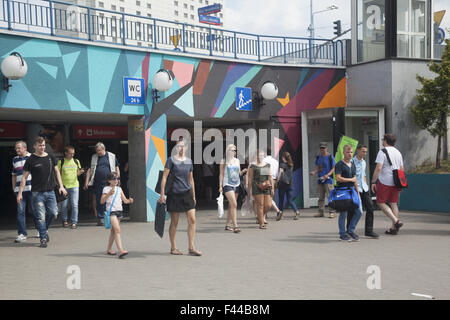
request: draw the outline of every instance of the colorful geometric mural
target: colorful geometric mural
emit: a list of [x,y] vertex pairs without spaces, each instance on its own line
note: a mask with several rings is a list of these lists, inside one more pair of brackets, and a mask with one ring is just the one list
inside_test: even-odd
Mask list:
[[[28,74],[22,79],[16,81],[8,94],[0,95],[0,108],[19,108],[138,115],[145,116],[145,141],[147,221],[153,221],[158,194],[154,191],[159,171],[163,170],[167,157],[167,118],[174,116],[195,120],[222,119],[241,121],[263,120],[270,121],[276,119],[280,129],[280,135],[276,141],[275,153],[289,151],[294,157],[295,192],[302,195],[301,154],[301,115],[303,111],[321,108],[346,107],[346,88],[345,69],[285,66],[275,66],[204,59],[151,52],[142,52],[113,48],[0,34],[0,59],[14,51],[20,52],[28,63]],[[280,90],[277,99],[265,101],[263,106],[256,106],[249,112],[238,111],[234,108],[236,87],[250,87],[257,92],[266,80],[274,81]],[[146,105],[132,106],[123,104],[123,80],[125,76],[145,78]],[[170,69],[176,76],[170,91],[159,93],[159,102],[153,103],[151,95],[153,77],[160,68]]]

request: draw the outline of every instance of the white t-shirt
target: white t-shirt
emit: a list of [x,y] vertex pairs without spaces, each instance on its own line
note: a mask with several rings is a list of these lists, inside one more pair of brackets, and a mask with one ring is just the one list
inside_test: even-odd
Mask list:
[[[113,205],[111,211],[123,211],[121,195],[122,193],[122,189],[118,186],[115,187],[117,194]],[[108,197],[106,201],[106,210],[108,211],[111,205],[114,195],[112,195]],[[109,186],[105,186],[102,193],[105,194],[109,193],[111,189],[111,187]]]
[[269,164],[272,175],[273,180],[277,179],[279,168],[279,164],[277,160],[271,156],[266,156],[263,160],[264,162]]
[[378,153],[375,162],[378,164],[383,164],[383,166],[379,176],[379,181],[383,184],[389,186],[394,186],[393,172],[391,171],[394,169],[400,169],[403,165],[403,159],[401,153],[394,147],[390,146],[385,148],[388,153],[392,163],[392,167],[390,166],[385,153],[381,149]]

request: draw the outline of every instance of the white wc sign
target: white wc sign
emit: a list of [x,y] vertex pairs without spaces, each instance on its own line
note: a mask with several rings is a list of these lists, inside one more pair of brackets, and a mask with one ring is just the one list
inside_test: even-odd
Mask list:
[[124,86],[124,104],[128,104],[137,105],[145,104],[145,83],[144,79],[140,78],[134,78],[124,77],[123,88]]

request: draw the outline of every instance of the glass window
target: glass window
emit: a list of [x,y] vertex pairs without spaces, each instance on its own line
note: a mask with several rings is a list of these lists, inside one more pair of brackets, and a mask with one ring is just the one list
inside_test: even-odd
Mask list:
[[111,5],[111,10],[116,10],[116,6],[115,5]]
[[186,13],[184,13],[184,18],[188,18],[188,14]]
[[120,7],[120,12],[125,12],[125,11],[124,7]]
[[185,8],[186,8],[187,10],[188,6],[185,2],[184,7]]
[[428,10],[429,0],[397,0],[397,57],[418,58],[429,58],[429,51],[427,47],[427,41],[429,33],[427,30],[427,25],[429,22],[429,15]]
[[174,1],[174,5],[177,6],[178,6],[178,1]]
[[373,61],[371,60],[383,59],[385,56],[385,0],[357,0],[358,30],[357,29],[358,46],[358,62]]
[[141,11],[136,11],[136,15],[141,15]]
[[103,8],[104,7],[104,3],[102,2],[100,2],[98,3],[100,8]]
[[150,9],[151,9],[151,4],[149,3],[147,3],[147,8]]
[[178,11],[174,11],[174,15],[177,16],[178,16]]
[[140,6],[140,1],[137,0],[136,2],[136,6]]

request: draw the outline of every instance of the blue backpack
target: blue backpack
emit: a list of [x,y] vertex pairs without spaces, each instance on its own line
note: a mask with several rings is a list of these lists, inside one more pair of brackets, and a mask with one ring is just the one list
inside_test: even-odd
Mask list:
[[354,187],[338,187],[330,191],[328,202],[329,207],[334,209],[339,212],[347,211],[351,211],[356,209],[360,207],[360,199],[358,193]]

